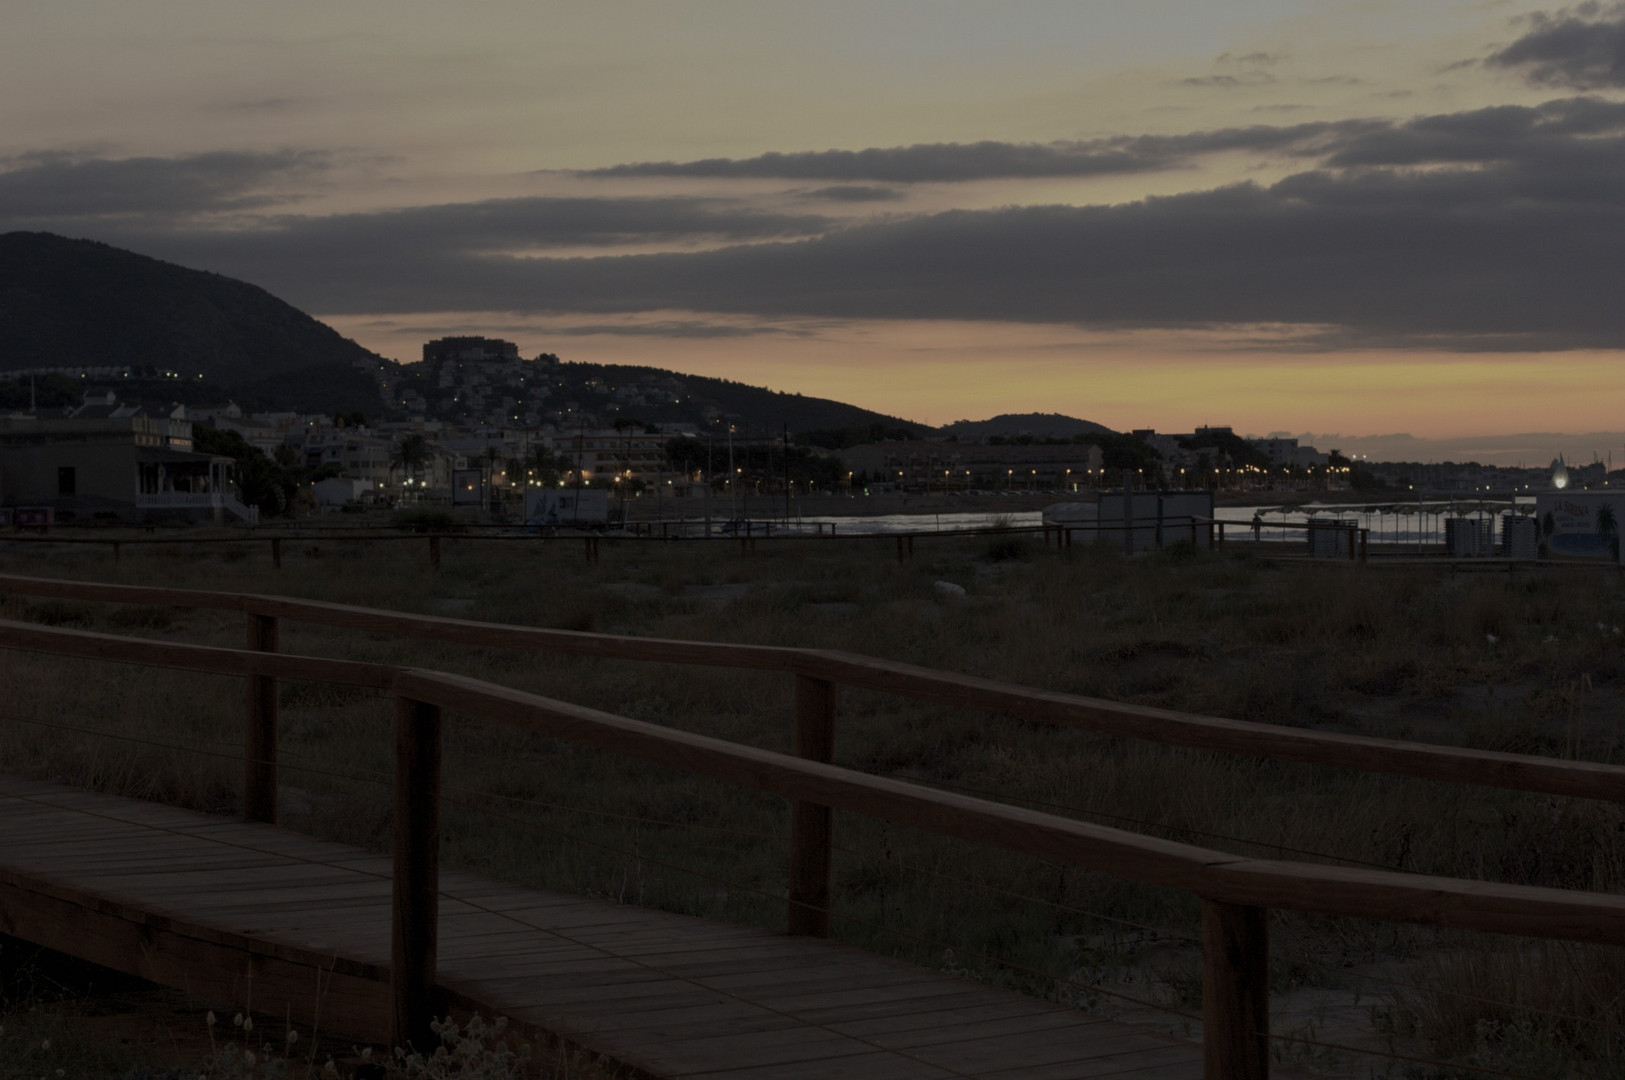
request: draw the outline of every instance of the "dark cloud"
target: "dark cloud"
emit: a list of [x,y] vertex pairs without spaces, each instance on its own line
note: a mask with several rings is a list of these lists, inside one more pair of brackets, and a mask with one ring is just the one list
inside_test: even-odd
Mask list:
[[1173,136],[1123,136],[1095,140],[1030,144],[997,142],[922,144],[905,147],[764,154],[753,158],[624,164],[586,172],[588,176],[609,177],[643,176],[893,182],[950,182],[1008,178],[1072,177],[1160,171],[1189,165],[1197,155],[1228,150],[1311,153],[1327,140],[1385,125],[1375,121],[1354,120],[1331,123],[1311,123],[1287,127],[1263,126],[1224,129]]
[[1231,64],[1255,66],[1272,66],[1285,61],[1288,57],[1286,53],[1280,52],[1255,51],[1238,55],[1227,52],[1220,54],[1215,61],[1220,64]]
[[1489,65],[1519,70],[1531,83],[1580,89],[1614,88],[1625,87],[1625,3],[1602,4],[1590,2],[1552,14],[1535,14],[1529,18],[1529,29],[1512,44],[1486,58]]
[[716,323],[693,320],[668,320],[655,322],[579,324],[565,327],[549,326],[545,332],[550,336],[597,336],[602,335],[694,339],[721,339],[772,336],[811,337],[811,333],[805,330],[757,324],[751,325]]
[[1044,322],[1099,328],[1188,328],[1281,323],[1311,328],[1293,344],[1306,350],[1401,344],[1473,349],[1625,347],[1625,308],[1616,298],[1625,259],[1625,203],[1538,202],[1508,192],[1495,170],[1465,170],[1447,193],[1427,171],[1310,171],[1268,187],[1250,184],[1111,207],[1054,206],[954,212],[847,227],[813,239],[749,244],[697,252],[570,258],[520,257],[464,251],[352,253],[350,233],[323,236],[314,224],[299,252],[285,250],[279,238],[238,234],[170,237],[149,253],[249,278],[318,313],[473,310],[614,315],[670,310],[763,318],[901,318]]
[[260,218],[255,227],[229,232],[173,230],[145,220],[118,229],[89,215],[60,214],[41,222],[14,216],[0,203],[0,229],[36,227],[85,236],[87,226],[95,225],[94,236],[114,243],[157,244],[183,243],[203,256],[252,248],[271,267],[290,268],[317,262],[344,273],[371,274],[381,265],[407,275],[416,267],[467,256],[524,252],[565,247],[608,247],[680,242],[713,243],[805,236],[827,231],[832,221],[824,216],[772,213],[739,206],[730,201],[688,197],[611,199],[531,197],[326,216],[280,215]]
[[317,239],[328,244],[336,235],[363,251],[509,252],[530,247],[638,244],[687,240],[749,240],[813,235],[828,230],[831,220],[819,215],[793,215],[755,210],[726,200],[693,197],[603,198],[581,197],[525,197],[318,218],[292,217],[272,220],[273,232],[289,245],[302,246]]
[[233,101],[220,104],[216,108],[221,111],[234,112],[281,112],[304,108],[311,104],[311,99],[296,97],[274,97],[269,98]]
[[[858,220],[765,212],[735,200],[692,198],[516,199],[327,217],[276,217],[236,230],[98,227],[94,238],[251,280],[317,313],[390,313],[477,310],[588,317],[588,332],[711,336],[741,333],[734,320],[901,318],[1044,322],[1113,329],[1277,325],[1302,327],[1291,346],[1329,350],[1354,345],[1432,345],[1462,349],[1625,348],[1625,309],[1616,296],[1625,268],[1625,104],[1580,96],[1532,107],[1492,108],[1409,120],[1261,127],[1109,141],[1114,151],[1143,161],[1231,149],[1290,156],[1302,167],[1273,185],[1247,184],[1114,206],[1031,206]],[[902,150],[892,169],[965,168],[981,148],[935,146],[935,164]],[[550,251],[657,244],[692,244],[694,251],[561,258]],[[667,326],[618,317],[668,311],[696,313]],[[1066,147],[1015,147],[1021,150],[1067,156]],[[851,161],[813,154],[820,167]],[[992,160],[1011,146],[989,143]]]
[[1267,72],[1255,71],[1239,75],[1219,74],[1178,79],[1174,85],[1211,89],[1233,89],[1275,83],[1275,77]]
[[215,152],[175,158],[87,158],[54,154],[28,155],[0,162],[0,214],[17,222],[62,218],[137,215],[177,215],[263,208],[286,199],[271,190],[292,182],[307,181],[327,167],[327,158],[321,153],[291,150],[271,153]]
[[894,201],[904,198],[903,193],[894,188],[870,185],[833,185],[802,192],[803,198],[845,202]]

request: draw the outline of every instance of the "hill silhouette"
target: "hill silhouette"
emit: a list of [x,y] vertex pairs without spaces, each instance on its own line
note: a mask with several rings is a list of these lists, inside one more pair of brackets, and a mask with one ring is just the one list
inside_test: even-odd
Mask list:
[[176,371],[189,380],[198,376],[248,408],[326,411],[357,409],[376,415],[381,406],[375,373],[385,360],[262,289],[222,275],[190,269],[103,244],[42,233],[16,232],[0,235],[0,372],[59,366],[128,366]]

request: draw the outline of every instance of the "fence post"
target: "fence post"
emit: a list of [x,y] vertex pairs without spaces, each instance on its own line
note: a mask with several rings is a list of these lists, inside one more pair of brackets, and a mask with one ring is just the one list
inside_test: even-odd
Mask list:
[[[250,821],[275,823],[277,816],[277,765],[279,720],[278,681],[276,677],[250,674],[245,678],[245,756],[244,817]],[[272,653],[279,651],[279,626],[276,617],[251,612],[246,612],[246,648],[253,651]]]
[[1203,899],[1203,1029],[1204,1077],[1208,1080],[1267,1080],[1269,1072],[1268,1042],[1269,1022],[1267,909]]
[[273,565],[273,569],[280,570],[282,567],[282,543],[281,538],[274,537],[271,541],[271,549]]
[[441,566],[441,539],[438,534],[434,534],[429,537],[429,546],[431,567],[436,571],[440,570]]
[[[826,805],[794,800],[791,805],[791,841],[789,863],[788,933],[795,935],[829,937],[830,879],[832,840],[832,809]],[[831,681],[798,674],[795,678],[795,718],[794,751],[799,758],[825,763],[832,761],[836,704],[835,684]]]
[[437,1008],[434,990],[436,983],[441,753],[441,709],[435,705],[400,697],[395,699],[395,765],[392,885],[391,985],[395,1045],[429,1053],[436,1041],[430,1026]]

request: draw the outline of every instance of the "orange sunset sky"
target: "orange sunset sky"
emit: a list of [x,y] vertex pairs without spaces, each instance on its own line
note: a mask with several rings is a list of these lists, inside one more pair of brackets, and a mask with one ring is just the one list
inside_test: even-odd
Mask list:
[[1229,424],[1242,431],[1455,438],[1551,432],[1551,453],[1608,453],[1625,392],[1625,304],[1619,301],[1625,234],[1625,6],[1614,4],[1309,2],[820,2],[383,3],[16,0],[0,12],[0,227],[86,237],[257,283],[388,357],[412,361],[430,336],[484,333],[573,360],[647,364],[828,397],[931,424],[1004,412],[1059,411],[1121,428]]

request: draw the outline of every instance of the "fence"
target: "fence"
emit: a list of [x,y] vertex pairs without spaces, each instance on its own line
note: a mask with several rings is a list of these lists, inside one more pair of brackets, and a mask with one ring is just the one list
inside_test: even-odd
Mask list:
[[[128,638],[0,620],[0,647],[241,676],[245,682],[245,810],[252,820],[276,818],[277,679],[294,678],[376,688],[395,699],[394,1021],[402,1038],[422,1037],[432,1010],[435,966],[441,721],[444,709],[777,794],[791,801],[789,930],[827,936],[830,906],[831,814],[840,809],[1197,895],[1202,900],[1204,1057],[1208,1077],[1264,1077],[1268,1070],[1267,913],[1271,908],[1572,941],[1625,945],[1625,897],[1239,856],[835,767],[833,759],[837,686],[857,687],[1160,743],[1446,781],[1625,802],[1625,767],[1325,733],[1137,707],[832,651],[642,638],[498,625],[263,595],[111,585],[0,575],[0,593],[244,612],[248,649],[237,650]],[[464,643],[643,661],[783,671],[795,679],[794,757],[673,730],[452,674],[276,653],[279,619]]]

